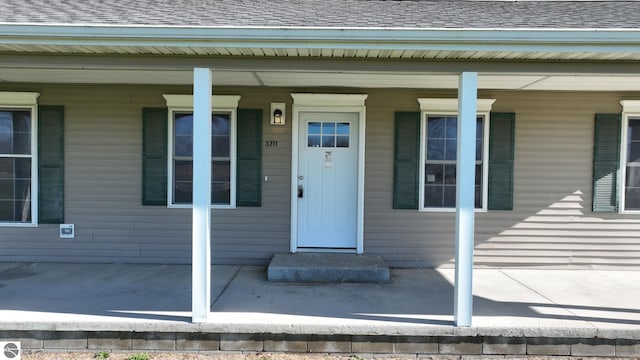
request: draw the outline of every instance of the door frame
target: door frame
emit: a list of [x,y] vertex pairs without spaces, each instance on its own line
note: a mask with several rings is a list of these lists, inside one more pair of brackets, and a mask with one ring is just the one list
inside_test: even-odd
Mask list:
[[[325,94],[303,93],[290,93],[293,99],[292,112],[292,140],[291,205],[291,233],[290,251],[294,253],[306,250],[298,248],[297,232],[298,228],[298,206],[297,193],[299,146],[299,116],[301,112],[341,112],[358,113],[358,144],[357,155],[358,159],[357,174],[357,208],[356,235],[356,254],[363,254],[364,212],[364,189],[365,167],[365,144],[366,112],[365,101],[368,94]],[[314,249],[314,251],[333,252],[353,252],[350,250],[326,248],[328,249]]]

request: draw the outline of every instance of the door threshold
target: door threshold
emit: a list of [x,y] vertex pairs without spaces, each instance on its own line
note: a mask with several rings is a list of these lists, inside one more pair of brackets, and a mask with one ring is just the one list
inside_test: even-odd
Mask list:
[[297,248],[296,252],[307,253],[341,253],[356,254],[358,249],[354,248],[320,248],[308,247],[300,248],[301,247]]

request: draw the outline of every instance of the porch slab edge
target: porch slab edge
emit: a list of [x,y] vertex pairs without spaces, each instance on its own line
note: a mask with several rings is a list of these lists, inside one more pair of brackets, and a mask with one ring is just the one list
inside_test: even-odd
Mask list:
[[331,353],[413,354],[419,355],[502,356],[522,356],[527,355],[605,357],[634,357],[640,347],[640,339],[562,338],[554,337],[442,336],[333,335],[306,334],[302,335],[267,333],[212,333],[208,332],[190,333],[181,332],[91,331],[0,331],[0,341],[21,341],[23,351],[53,352],[70,351],[122,351],[205,352],[210,353],[234,351],[307,353],[308,352]]
[[553,338],[587,338],[640,340],[640,330],[636,329],[559,328],[469,327],[441,326],[372,325],[362,326],[358,324],[350,325],[311,325],[251,323],[203,323],[197,324],[177,322],[168,323],[102,322],[33,323],[15,322],[0,322],[0,331],[58,331],[62,332],[79,331],[90,332],[94,331],[113,332],[130,331],[134,332],[181,333],[190,333],[251,334],[255,333],[268,334],[303,335],[338,335],[371,336],[447,336],[470,337],[530,337]]

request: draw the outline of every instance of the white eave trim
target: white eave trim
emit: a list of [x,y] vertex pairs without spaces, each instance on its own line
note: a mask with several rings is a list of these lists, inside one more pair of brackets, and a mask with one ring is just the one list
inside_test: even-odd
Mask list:
[[[182,95],[164,94],[163,96],[166,101],[167,107],[172,108],[193,108],[193,95]],[[213,108],[237,108],[241,96],[237,95],[213,95],[211,103]]]
[[640,52],[640,29],[448,29],[378,28],[252,27],[207,27],[72,25],[50,24],[0,24],[0,44],[66,46],[105,46],[142,47],[146,46],[191,47],[296,48],[325,48],[348,49],[400,50],[519,51],[533,52],[542,51],[578,52]]
[[325,94],[303,93],[292,93],[291,96],[293,98],[295,106],[326,106],[330,103],[332,107],[341,106],[364,106],[368,95],[366,94]]
[[[424,111],[432,113],[436,113],[440,112],[447,113],[458,113],[458,98],[418,98],[418,103],[419,101],[421,111]],[[493,99],[477,99],[477,112],[480,113],[491,112],[493,103],[497,100]]]
[[622,109],[623,113],[640,113],[640,100],[621,100],[620,103],[622,105]]
[[0,92],[0,106],[33,106],[37,105],[37,98],[41,95],[37,92]]

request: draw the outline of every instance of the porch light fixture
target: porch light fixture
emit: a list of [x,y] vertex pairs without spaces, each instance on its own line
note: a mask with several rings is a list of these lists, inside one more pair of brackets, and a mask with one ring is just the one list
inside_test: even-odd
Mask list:
[[285,125],[285,103],[271,103],[271,119],[270,121],[271,125]]

